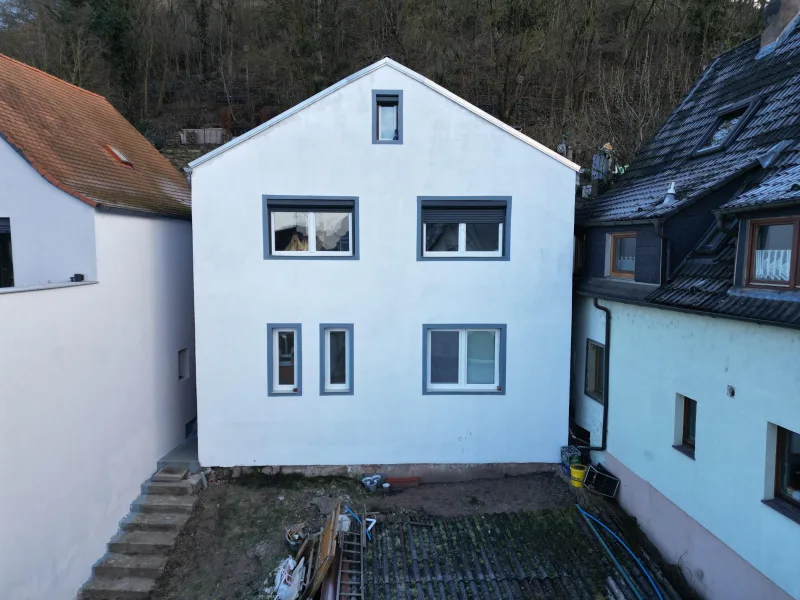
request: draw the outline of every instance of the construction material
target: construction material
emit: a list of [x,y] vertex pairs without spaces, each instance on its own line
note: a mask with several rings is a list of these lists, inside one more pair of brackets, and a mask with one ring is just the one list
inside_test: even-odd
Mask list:
[[601,466],[594,466],[590,465],[584,478],[584,484],[587,489],[594,493],[611,498],[615,497],[619,488],[620,480]]
[[311,579],[310,585],[306,588],[303,598],[313,598],[318,591],[335,558],[337,545],[336,529],[339,522],[339,516],[341,511],[339,503],[333,509],[321,533],[319,544],[316,564],[314,573]]
[[418,477],[387,477],[386,482],[392,487],[396,487],[400,488],[405,487],[418,487],[421,483],[421,479]]
[[336,587],[336,600],[358,600],[364,597],[364,552],[366,532],[363,520],[347,507],[344,509],[354,516],[355,521],[349,530],[343,530],[339,532],[340,559]]
[[584,465],[576,464],[570,465],[571,485],[576,488],[580,488],[584,487],[584,479],[586,475],[587,469]]

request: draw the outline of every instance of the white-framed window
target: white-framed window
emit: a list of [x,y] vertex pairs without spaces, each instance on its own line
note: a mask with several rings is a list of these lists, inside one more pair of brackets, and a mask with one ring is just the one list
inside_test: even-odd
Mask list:
[[448,392],[479,393],[503,393],[505,368],[504,361],[504,327],[491,325],[459,326],[440,326],[426,326],[424,330],[425,373],[424,388],[427,393]]
[[270,229],[272,256],[320,255],[329,256],[353,256],[352,244],[353,211],[297,211],[273,210],[271,214]]
[[422,260],[471,259],[508,260],[509,245],[507,240],[510,210],[510,198],[489,198],[419,197],[419,239],[418,258]]
[[270,347],[269,352],[269,395],[286,394],[299,394],[301,387],[301,330],[299,325],[277,325],[268,325]]
[[347,394],[353,392],[353,325],[332,325],[322,324],[321,329],[321,362],[320,369],[321,381],[320,390],[321,394]]
[[373,144],[403,144],[403,95],[402,90],[372,90],[373,109],[372,138]]

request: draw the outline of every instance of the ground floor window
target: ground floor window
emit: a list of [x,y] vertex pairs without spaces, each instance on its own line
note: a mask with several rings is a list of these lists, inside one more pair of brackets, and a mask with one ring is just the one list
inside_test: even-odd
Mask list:
[[321,381],[320,394],[352,394],[354,389],[353,382],[353,324],[324,324],[319,327],[321,332],[320,373]]
[[605,346],[587,338],[585,379],[585,394],[601,403],[605,402]]
[[301,326],[297,324],[270,324],[268,328],[269,345],[268,350],[268,386],[270,395],[291,394],[299,395],[301,391]]
[[800,434],[778,427],[777,453],[776,460],[776,478],[775,497],[780,499],[800,510]]
[[14,286],[14,276],[12,255],[11,236],[10,219],[6,218],[0,218],[0,288]]
[[505,325],[425,325],[424,329],[423,342],[424,370],[425,374],[423,388],[425,393],[503,393],[505,382]]

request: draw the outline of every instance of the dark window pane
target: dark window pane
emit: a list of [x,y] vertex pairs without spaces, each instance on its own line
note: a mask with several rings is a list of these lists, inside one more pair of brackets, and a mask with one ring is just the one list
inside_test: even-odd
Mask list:
[[621,272],[633,273],[635,269],[636,237],[618,237],[614,239],[615,243],[614,256],[614,271]]
[[458,251],[459,235],[459,224],[455,223],[450,224],[428,223],[424,225],[426,230],[425,249],[429,251],[443,252],[448,251]]
[[695,444],[696,414],[697,402],[688,398],[684,398],[684,428],[683,443],[688,446],[694,448]]
[[430,379],[432,384],[451,383],[458,383],[459,357],[459,331],[432,331],[430,335]]
[[0,287],[14,287],[14,277],[12,253],[12,246],[9,221],[8,219],[0,219],[0,228],[2,228],[4,220],[9,231],[0,231]]
[[780,435],[779,449],[780,453],[778,457],[778,492],[794,502],[800,503],[800,435],[791,431],[779,428],[779,437]]
[[278,385],[294,385],[295,381],[295,335],[293,331],[278,332],[279,368]]
[[315,217],[316,239],[316,251],[321,252],[350,252],[350,213],[316,212]]
[[497,251],[499,248],[499,226],[492,223],[488,224],[466,223],[466,247],[467,251]]
[[329,336],[330,341],[329,354],[330,385],[346,384],[346,331],[330,331]]
[[308,214],[304,212],[273,212],[274,232],[274,251],[284,252],[285,251],[309,251],[308,234]]
[[760,281],[780,282],[788,283],[790,279],[790,270],[792,255],[792,245],[794,233],[794,225],[789,223],[784,225],[768,225],[758,227],[756,238],[753,278]]

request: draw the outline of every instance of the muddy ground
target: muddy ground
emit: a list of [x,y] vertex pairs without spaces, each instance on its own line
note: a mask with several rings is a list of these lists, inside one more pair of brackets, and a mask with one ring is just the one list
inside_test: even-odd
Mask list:
[[552,473],[450,484],[432,484],[369,494],[357,481],[341,478],[306,478],[298,476],[265,476],[258,473],[227,482],[214,482],[202,493],[194,514],[182,533],[171,555],[167,568],[151,598],[155,600],[255,600],[259,598],[267,580],[279,562],[289,554],[284,538],[285,528],[305,520],[314,528],[320,528],[335,503],[341,499],[358,511],[366,510],[387,514],[409,511],[444,516],[563,508],[579,501],[585,505],[594,503],[601,511],[609,503],[573,489],[560,475]]

